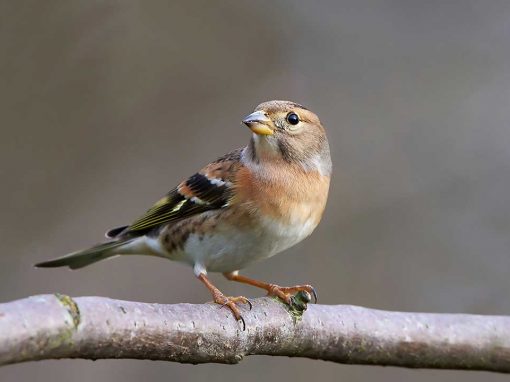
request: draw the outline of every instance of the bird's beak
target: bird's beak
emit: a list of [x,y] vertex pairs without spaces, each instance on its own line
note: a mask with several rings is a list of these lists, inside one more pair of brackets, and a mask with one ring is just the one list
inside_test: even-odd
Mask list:
[[264,111],[255,111],[243,119],[243,123],[247,125],[252,131],[254,133],[260,135],[273,135],[274,133],[273,129],[269,126],[271,125],[271,120]]

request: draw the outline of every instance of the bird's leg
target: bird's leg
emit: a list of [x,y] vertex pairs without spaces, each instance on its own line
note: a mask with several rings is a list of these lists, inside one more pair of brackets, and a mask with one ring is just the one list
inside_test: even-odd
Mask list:
[[247,298],[242,296],[234,297],[228,297],[223,294],[220,290],[211,283],[204,273],[201,273],[197,276],[200,281],[202,281],[205,285],[210,291],[213,297],[213,301],[223,307],[225,306],[229,308],[232,312],[236,320],[243,322],[243,331],[246,327],[245,322],[237,305],[235,304],[241,303],[248,304],[251,310],[252,306],[251,302]]
[[269,296],[275,296],[281,299],[287,304],[291,306],[294,305],[293,297],[297,293],[301,291],[305,291],[314,297],[314,301],[317,302],[317,294],[314,287],[310,285],[300,285],[289,287],[282,287],[275,284],[268,283],[261,281],[252,279],[245,276],[239,275],[237,271],[233,272],[223,274],[228,280],[235,281],[254,286],[263,289],[267,291]]

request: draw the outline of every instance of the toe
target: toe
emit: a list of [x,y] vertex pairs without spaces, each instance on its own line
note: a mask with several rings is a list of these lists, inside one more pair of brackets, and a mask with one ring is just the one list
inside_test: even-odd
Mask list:
[[226,304],[232,312],[236,321],[240,322],[242,323],[243,331],[246,329],[246,324],[244,319],[239,310],[239,309],[235,303],[231,301],[230,301]]
[[252,306],[250,301],[245,297],[241,296],[237,297],[228,297],[222,296],[222,298],[219,298],[215,301],[222,306],[219,308],[227,307],[232,313],[237,321],[242,323],[243,331],[246,329],[246,324],[244,319],[242,316],[238,306],[236,305],[239,303],[248,304],[251,310]]
[[270,296],[274,296],[279,298],[283,301],[288,305],[292,303],[290,294],[284,292],[283,288],[280,287],[276,285],[272,285],[268,291],[268,295]]

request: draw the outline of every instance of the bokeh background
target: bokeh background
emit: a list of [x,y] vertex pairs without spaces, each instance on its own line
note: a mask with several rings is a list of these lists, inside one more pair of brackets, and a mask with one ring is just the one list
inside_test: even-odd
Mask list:
[[[106,228],[129,222],[183,178],[222,153],[246,144],[250,135],[239,121],[259,103],[271,99],[292,99],[316,111],[328,131],[335,171],[324,221],[312,237],[287,252],[246,270],[247,275],[286,284],[308,282],[317,286],[322,304],[346,303],[391,310],[493,314],[510,314],[510,1],[236,1],[0,1],[0,251],[0,300],[6,301],[34,294],[56,292],[165,303],[210,301],[210,295],[186,267],[157,258],[129,257],[103,262],[79,271],[34,269],[31,264],[99,242]],[[74,360],[37,362],[0,368],[0,381],[53,381],[228,380],[323,380],[504,381],[508,377],[476,372],[423,371],[361,366],[347,366],[302,359],[250,357],[237,366],[209,365],[194,366],[160,362],[126,360],[97,362]],[[260,291],[215,278],[217,285],[230,294],[260,295]]]

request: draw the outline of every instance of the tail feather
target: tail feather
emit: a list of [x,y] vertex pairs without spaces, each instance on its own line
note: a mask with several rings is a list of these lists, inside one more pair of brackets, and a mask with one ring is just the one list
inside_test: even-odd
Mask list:
[[122,241],[117,241],[100,244],[88,249],[72,253],[63,257],[39,263],[35,265],[36,267],[47,268],[67,266],[71,269],[77,269],[119,254],[118,249],[126,244],[131,240],[124,240]]

